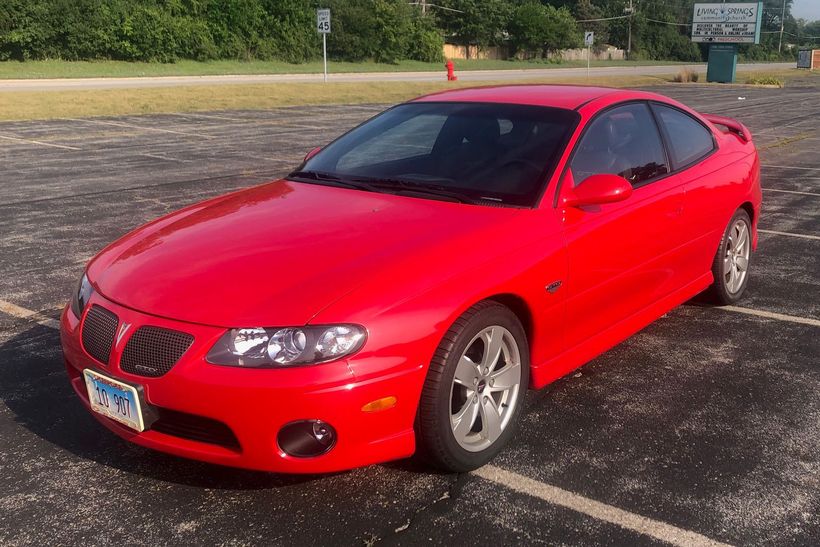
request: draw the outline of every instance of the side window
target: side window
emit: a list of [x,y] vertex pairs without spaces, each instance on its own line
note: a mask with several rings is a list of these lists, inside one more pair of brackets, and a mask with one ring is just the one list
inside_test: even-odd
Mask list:
[[702,158],[714,149],[714,142],[711,132],[700,123],[689,115],[677,109],[654,103],[653,107],[656,111],[668,137],[673,164],[676,169],[690,164]]
[[586,130],[575,152],[570,165],[576,185],[593,174],[617,174],[631,182],[633,186],[667,173],[669,169],[657,126],[648,106],[643,103],[634,103],[611,109],[594,119]]

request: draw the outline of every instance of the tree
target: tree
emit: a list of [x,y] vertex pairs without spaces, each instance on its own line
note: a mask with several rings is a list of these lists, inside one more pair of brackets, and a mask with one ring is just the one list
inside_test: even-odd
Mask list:
[[451,10],[441,9],[436,13],[441,26],[447,36],[452,38],[457,43],[464,45],[476,45],[480,46],[497,45],[503,42],[503,33],[507,24],[512,5],[508,0],[439,0],[438,4]]
[[536,52],[543,55],[556,50],[580,46],[581,36],[572,14],[565,8],[556,8],[550,5],[543,5],[529,0],[514,10],[507,26],[511,42],[516,51],[525,51]]

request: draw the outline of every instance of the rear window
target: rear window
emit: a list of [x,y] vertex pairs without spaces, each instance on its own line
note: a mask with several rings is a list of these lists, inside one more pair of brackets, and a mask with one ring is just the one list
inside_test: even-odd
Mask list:
[[670,148],[671,157],[674,169],[679,169],[695,162],[707,155],[714,149],[714,143],[712,133],[698,121],[689,115],[677,109],[654,103],[653,108],[658,115],[661,124],[665,129]]
[[411,183],[417,187],[437,188],[464,195],[473,200],[486,200],[520,206],[536,205],[545,183],[578,120],[578,114],[568,110],[535,106],[486,103],[442,103],[420,102],[399,105],[372,119],[333,142],[302,166],[303,172],[316,172],[346,180],[364,179],[385,182],[378,187],[390,191],[389,181]]

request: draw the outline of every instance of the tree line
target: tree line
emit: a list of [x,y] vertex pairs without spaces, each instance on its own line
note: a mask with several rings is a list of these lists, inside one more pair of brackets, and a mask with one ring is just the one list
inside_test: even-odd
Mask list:
[[[316,31],[315,10],[320,7],[332,9],[332,33],[328,38],[328,52],[331,59],[351,61],[371,60],[391,63],[404,59],[441,62],[443,41],[459,44],[485,46],[502,45],[527,56],[546,57],[553,51],[581,46],[583,30],[594,30],[597,44],[608,43],[629,50],[631,58],[701,61],[705,50],[688,39],[694,0],[459,0],[414,1],[410,0],[1,0],[0,5],[0,60],[58,59],[73,60],[114,59],[118,60],[172,62],[178,59],[274,59],[298,64],[321,56],[321,40]],[[784,14],[782,0],[765,0],[762,44],[758,46],[741,46],[741,53],[748,59],[771,59],[794,56],[792,50],[780,47],[782,19],[787,46],[804,41],[818,43],[810,36],[820,34],[820,25],[796,21],[790,14],[792,0],[786,0]],[[635,11],[625,11],[631,4]]]

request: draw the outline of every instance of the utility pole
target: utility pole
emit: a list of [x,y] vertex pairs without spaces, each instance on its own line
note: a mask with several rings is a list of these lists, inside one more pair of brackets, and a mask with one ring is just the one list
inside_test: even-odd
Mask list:
[[627,59],[629,59],[631,51],[632,33],[632,18],[634,13],[633,0],[629,0],[629,6],[624,9],[624,13],[629,14],[628,21],[628,36],[627,55]]
[[783,0],[781,15],[780,35],[779,40],[778,52],[781,53],[784,30],[784,22],[785,14],[786,0]]

